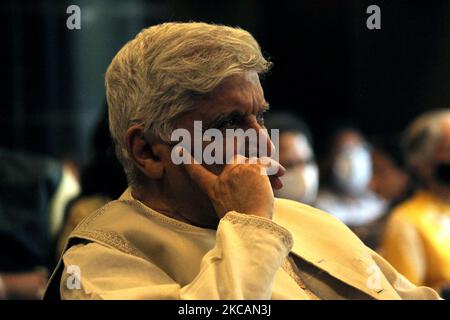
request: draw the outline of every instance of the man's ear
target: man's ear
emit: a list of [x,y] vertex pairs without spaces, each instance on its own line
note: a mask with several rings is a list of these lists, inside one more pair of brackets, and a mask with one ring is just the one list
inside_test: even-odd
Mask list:
[[164,172],[164,166],[158,153],[159,148],[156,147],[156,140],[151,141],[144,136],[144,128],[140,125],[134,125],[128,129],[125,135],[125,141],[128,153],[136,166],[145,176],[151,179],[160,179]]

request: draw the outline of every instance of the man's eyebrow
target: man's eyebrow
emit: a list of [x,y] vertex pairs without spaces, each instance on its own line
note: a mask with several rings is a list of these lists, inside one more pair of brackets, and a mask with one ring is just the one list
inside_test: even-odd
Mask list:
[[[248,113],[243,112],[239,110],[234,110],[220,114],[208,121],[207,122],[205,128],[217,128],[223,122],[233,119],[240,118],[244,118]],[[258,112],[264,112],[268,110],[269,110],[270,106],[268,102],[264,101],[261,105],[260,110],[259,108]]]
[[245,116],[245,113],[242,112],[238,110],[232,110],[234,111],[225,112],[219,115],[208,121],[205,127],[208,128],[217,128],[223,122],[236,118],[240,117],[241,118]]

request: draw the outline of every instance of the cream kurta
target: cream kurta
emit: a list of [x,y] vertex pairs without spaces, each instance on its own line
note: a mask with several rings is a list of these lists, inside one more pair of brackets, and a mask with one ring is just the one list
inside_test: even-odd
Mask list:
[[[427,287],[416,287],[395,271],[385,260],[365,246],[345,225],[326,213],[294,201],[275,199],[274,221],[231,211],[221,219],[217,231],[193,226],[167,217],[133,199],[128,189],[119,200],[111,202],[91,215],[80,224],[72,234],[69,246],[53,275],[46,293],[46,298],[81,299],[308,299],[312,298],[327,299],[403,299],[437,299],[437,294]],[[79,270],[80,288],[76,286],[71,270]]]

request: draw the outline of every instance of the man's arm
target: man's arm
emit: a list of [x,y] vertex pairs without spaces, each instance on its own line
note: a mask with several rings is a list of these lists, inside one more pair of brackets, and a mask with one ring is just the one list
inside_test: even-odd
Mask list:
[[[268,219],[233,212],[229,212],[222,218],[217,231],[215,247],[203,257],[198,275],[189,284],[181,285],[149,261],[94,243],[73,246],[63,257],[65,268],[61,281],[60,291],[62,299],[270,299],[275,274],[284,261],[292,246],[292,236],[287,230]],[[78,266],[80,273],[80,288],[78,289],[71,282],[71,275],[66,272],[69,265]],[[181,260],[179,268],[188,267]]]

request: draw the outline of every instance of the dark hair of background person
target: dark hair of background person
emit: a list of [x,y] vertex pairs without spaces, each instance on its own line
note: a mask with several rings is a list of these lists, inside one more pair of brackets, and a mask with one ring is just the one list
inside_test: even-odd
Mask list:
[[425,139],[426,133],[424,132],[414,139],[408,146],[402,145],[403,133],[379,134],[370,138],[370,142],[374,149],[376,149],[382,152],[390,158],[398,168],[405,170],[409,175],[411,179],[410,180],[409,193],[411,193],[419,188],[422,184],[420,177],[418,177],[414,170],[411,169],[407,164],[405,158],[405,154],[408,150],[408,148],[416,148],[417,144],[423,143],[423,139]]
[[268,130],[273,129],[278,129],[280,134],[287,132],[298,133],[305,135],[306,138],[311,146],[313,145],[313,137],[310,129],[308,125],[297,115],[291,112],[283,111],[268,111],[264,121],[264,125]]
[[390,159],[397,168],[397,169],[404,170],[409,175],[409,179],[407,187],[404,193],[401,198],[395,200],[390,204],[390,208],[392,208],[407,198],[409,198],[419,186],[419,181],[417,177],[408,168],[405,162],[404,153],[401,144],[401,140],[402,134],[397,132],[397,133],[384,134],[380,134],[369,137],[369,142],[372,150],[378,151]]
[[123,169],[115,154],[115,147],[109,132],[107,107],[105,103],[105,111],[100,120],[94,133],[92,149],[92,156],[85,167],[81,171],[80,179],[81,181],[81,192],[80,197],[86,196],[97,195],[107,196],[112,199],[116,199],[123,193],[127,186],[127,180]]
[[393,133],[391,134],[380,134],[373,136],[369,137],[369,141],[372,148],[373,149],[378,151],[389,157],[390,160],[400,169],[406,169],[402,150],[400,142],[400,133]]

